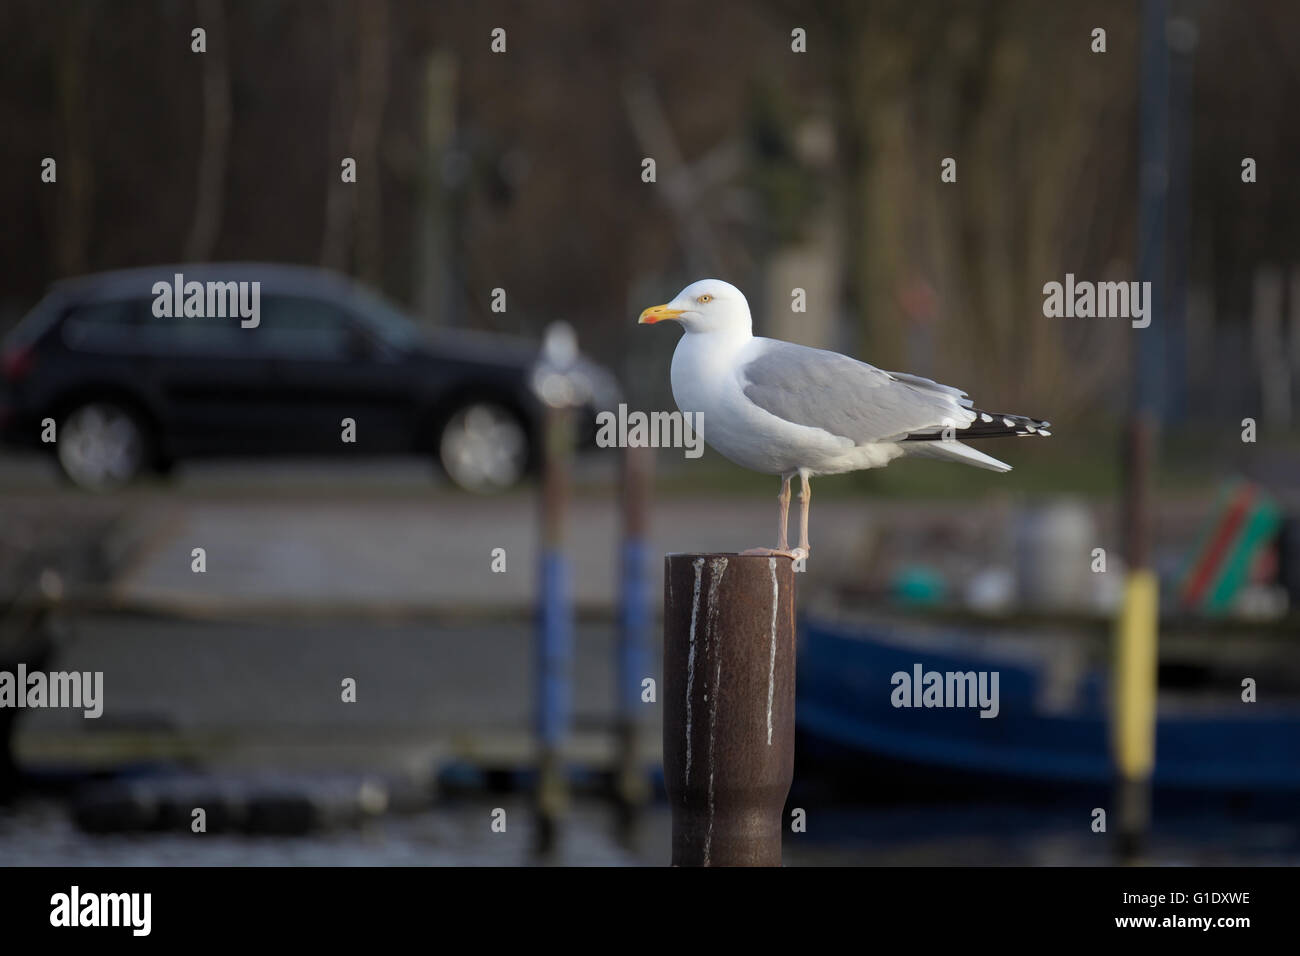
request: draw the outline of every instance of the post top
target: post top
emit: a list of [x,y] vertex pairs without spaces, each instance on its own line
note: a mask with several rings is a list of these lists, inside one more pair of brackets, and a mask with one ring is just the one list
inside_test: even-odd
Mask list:
[[737,552],[669,552],[664,555],[666,561],[691,561],[697,559],[713,560],[724,557],[729,563],[736,562],[761,562],[765,564],[770,559],[774,559],[789,561],[792,565],[794,560],[791,555],[773,554],[744,554]]

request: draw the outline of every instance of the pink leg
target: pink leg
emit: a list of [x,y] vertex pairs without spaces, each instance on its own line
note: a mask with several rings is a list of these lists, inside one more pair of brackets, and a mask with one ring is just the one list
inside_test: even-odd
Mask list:
[[744,555],[755,556],[782,556],[794,558],[798,555],[790,550],[788,543],[788,517],[790,498],[790,484],[793,474],[783,476],[781,491],[778,497],[779,510],[778,531],[778,545],[777,549],[765,548],[753,548],[740,553]]
[[797,550],[802,551],[806,557],[810,552],[810,546],[808,536],[808,520],[811,497],[811,488],[809,476],[805,472],[800,472],[801,484],[800,502],[801,506],[800,525],[801,529],[800,540]]
[[789,550],[787,529],[789,506],[791,495],[790,489],[791,475],[785,475],[782,480],[781,490],[778,496],[779,508],[778,541],[777,549],[781,551]]

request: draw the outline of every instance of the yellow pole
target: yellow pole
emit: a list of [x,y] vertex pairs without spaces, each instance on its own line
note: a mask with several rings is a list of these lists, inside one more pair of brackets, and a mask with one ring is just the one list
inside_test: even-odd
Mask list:
[[1119,820],[1122,854],[1131,858],[1148,824],[1150,780],[1154,766],[1157,692],[1158,628],[1158,578],[1152,570],[1140,568],[1129,573],[1114,638],[1112,686],[1112,749],[1120,779]]

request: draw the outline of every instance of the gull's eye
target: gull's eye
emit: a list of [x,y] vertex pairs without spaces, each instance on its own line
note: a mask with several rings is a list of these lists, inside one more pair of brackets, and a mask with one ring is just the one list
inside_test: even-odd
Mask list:
[[708,294],[704,294],[699,296],[697,300],[698,303],[703,304],[707,303],[712,300],[712,296]]

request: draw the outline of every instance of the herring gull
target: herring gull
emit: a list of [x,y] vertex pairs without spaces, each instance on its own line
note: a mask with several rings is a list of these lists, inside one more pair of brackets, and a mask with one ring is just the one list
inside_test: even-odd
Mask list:
[[[707,443],[724,456],[747,469],[781,477],[777,549],[754,548],[745,554],[780,554],[798,559],[809,555],[808,519],[811,477],[881,467],[904,455],[944,459],[1004,473],[1012,467],[956,440],[1007,436],[1050,435],[1049,423],[1025,416],[977,410],[964,391],[915,375],[885,371],[840,354],[753,335],[749,305],[739,289],[721,280],[707,279],[688,284],[671,302],[642,311],[640,324],[677,320],[686,331],[676,346],[671,367],[672,393],[681,413],[695,413]],[[789,547],[787,530],[791,480],[797,473],[801,480],[800,542],[794,550]]]

